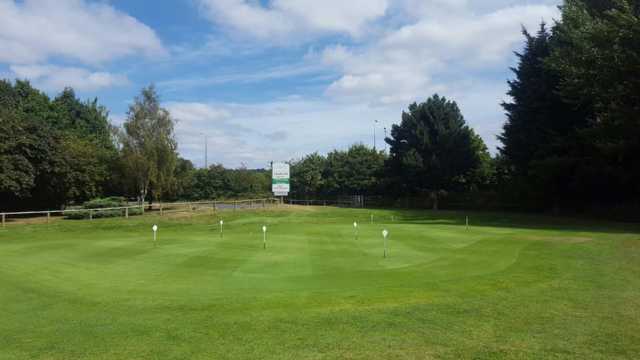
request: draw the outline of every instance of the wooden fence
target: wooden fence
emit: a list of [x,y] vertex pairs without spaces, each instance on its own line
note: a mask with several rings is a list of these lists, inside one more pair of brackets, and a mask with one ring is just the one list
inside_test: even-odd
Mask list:
[[142,205],[138,204],[119,207],[86,209],[82,208],[62,210],[30,211],[16,212],[4,212],[0,213],[1,223],[2,228],[6,227],[6,223],[12,219],[32,219],[46,217],[46,223],[50,222],[52,217],[56,216],[60,217],[77,213],[88,213],[89,221],[99,216],[100,212],[112,211],[111,212],[120,210],[122,217],[128,218],[134,209],[138,209],[141,214],[151,211],[161,216],[165,214],[181,212],[194,212],[208,210],[214,213],[217,211],[234,211],[246,209],[255,209],[272,207],[280,204],[280,200],[275,198],[262,198],[264,199],[199,201],[189,202],[160,203],[146,204]]

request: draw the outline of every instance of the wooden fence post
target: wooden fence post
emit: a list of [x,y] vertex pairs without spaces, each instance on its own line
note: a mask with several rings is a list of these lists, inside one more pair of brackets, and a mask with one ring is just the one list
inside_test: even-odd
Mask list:
[[160,216],[164,215],[163,214],[163,207],[162,203],[159,204],[160,208]]
[[93,210],[89,210],[89,219],[92,220],[93,218]]
[[4,229],[5,225],[5,215],[6,214],[2,213],[2,226]]
[[47,225],[50,221],[50,212],[47,212]]
[[125,210],[125,218],[128,219],[129,217],[129,207],[126,207]]
[[234,211],[238,210],[237,209],[237,204],[238,204],[237,200],[235,201],[234,202]]

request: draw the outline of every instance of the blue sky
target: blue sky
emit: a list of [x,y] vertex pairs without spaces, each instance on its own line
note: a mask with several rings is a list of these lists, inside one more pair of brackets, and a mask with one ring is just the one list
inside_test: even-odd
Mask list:
[[415,101],[423,101],[435,92],[457,101],[470,125],[482,136],[492,152],[505,117],[499,105],[506,97],[506,80],[512,76],[508,68],[514,64],[513,52],[522,46],[521,25],[535,31],[541,20],[550,23],[559,17],[559,0],[349,0],[178,0],[174,1],[0,0],[0,77],[29,79],[33,84],[53,96],[66,86],[72,86],[81,98],[96,98],[110,109],[113,124],[122,124],[129,104],[143,86],[155,83],[164,104],[178,121],[176,129],[180,154],[203,166],[204,133],[208,135],[209,161],[231,166],[265,167],[269,162],[293,159],[315,151],[323,153],[358,142],[372,145],[374,120],[378,120],[376,145],[381,149],[383,128],[399,121],[402,110]]

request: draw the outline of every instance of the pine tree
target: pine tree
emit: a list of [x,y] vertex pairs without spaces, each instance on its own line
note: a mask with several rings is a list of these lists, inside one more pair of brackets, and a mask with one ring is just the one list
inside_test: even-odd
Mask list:
[[438,95],[434,95],[422,104],[410,104],[408,113],[403,111],[401,125],[393,125],[390,138],[384,139],[390,146],[390,157],[387,163],[387,175],[391,176],[396,190],[412,193],[426,192],[431,196],[434,209],[437,209],[439,200],[446,192],[462,188],[467,181],[476,175],[477,171],[482,165],[482,160],[488,158],[485,145],[472,129],[468,127],[456,103]]

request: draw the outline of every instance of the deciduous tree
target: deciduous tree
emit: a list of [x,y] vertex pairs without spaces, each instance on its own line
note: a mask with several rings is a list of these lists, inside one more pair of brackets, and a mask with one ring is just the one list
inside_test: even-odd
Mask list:
[[174,133],[175,120],[171,116],[168,110],[161,107],[159,97],[154,87],[150,86],[143,89],[141,93],[130,106],[120,139],[122,146],[122,160],[126,175],[140,202],[145,200],[150,190],[156,199],[161,198],[165,191],[169,190],[174,180],[174,172],[177,160],[177,144]]

